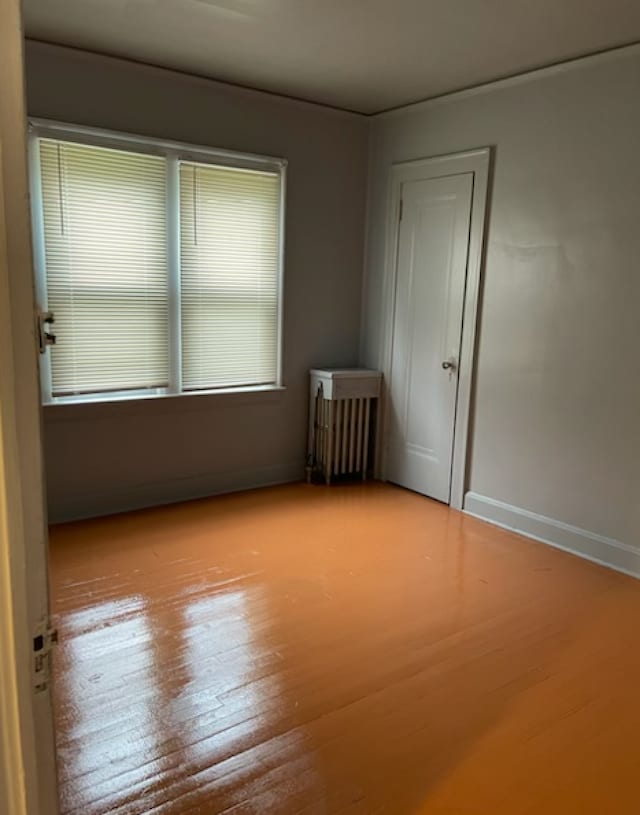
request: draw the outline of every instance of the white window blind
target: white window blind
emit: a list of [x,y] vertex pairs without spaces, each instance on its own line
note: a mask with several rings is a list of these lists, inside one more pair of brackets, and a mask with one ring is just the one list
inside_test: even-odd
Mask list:
[[280,222],[280,174],[190,162],[180,162],[180,242],[182,309],[182,377],[185,390],[275,383],[277,375],[279,248]]
[[44,401],[87,401],[237,388],[280,386],[280,348],[282,249],[285,161],[43,121],[30,123],[30,143],[35,266],[39,308],[54,313],[56,342],[43,357],[42,380]]
[[40,139],[43,221],[48,305],[55,315],[56,346],[51,350],[52,396],[147,388],[166,387],[168,380],[168,296],[166,198],[166,161],[164,157],[48,139]]

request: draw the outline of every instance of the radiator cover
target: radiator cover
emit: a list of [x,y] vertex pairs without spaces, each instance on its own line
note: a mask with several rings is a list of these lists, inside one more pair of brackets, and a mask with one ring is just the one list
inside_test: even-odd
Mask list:
[[335,477],[358,476],[366,480],[369,470],[369,451],[373,436],[372,408],[374,400],[379,398],[382,376],[380,372],[367,369],[340,369],[328,368],[310,370],[309,430],[307,456],[307,480],[311,480],[314,474],[321,476],[329,485]]

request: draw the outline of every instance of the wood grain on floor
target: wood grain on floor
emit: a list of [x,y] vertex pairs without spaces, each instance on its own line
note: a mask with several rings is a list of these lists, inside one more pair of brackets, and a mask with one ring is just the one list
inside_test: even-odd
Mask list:
[[55,696],[62,815],[292,815],[457,815],[636,815],[640,810],[640,582],[491,526],[399,488],[378,484],[325,488],[300,484],[239,494],[56,527],[51,530],[51,564],[55,619],[61,640],[56,659]]

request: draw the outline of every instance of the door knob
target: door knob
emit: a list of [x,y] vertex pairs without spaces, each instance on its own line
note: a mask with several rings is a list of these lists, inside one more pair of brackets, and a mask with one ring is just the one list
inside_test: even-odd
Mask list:
[[442,368],[445,370],[451,370],[455,369],[456,365],[454,361],[450,360],[447,360],[442,362]]

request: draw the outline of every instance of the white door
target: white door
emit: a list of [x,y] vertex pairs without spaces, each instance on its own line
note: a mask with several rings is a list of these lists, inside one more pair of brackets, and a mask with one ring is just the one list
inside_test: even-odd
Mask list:
[[388,480],[449,504],[460,351],[474,173],[452,175],[403,183],[397,261],[396,292],[389,399],[390,405],[386,475]]
[[[9,809],[0,804],[0,811],[17,815],[56,815],[58,807],[51,692],[43,680],[48,663],[43,653],[49,610],[48,579],[48,549],[41,435],[41,407],[34,321],[34,292],[26,153],[26,124],[21,7],[19,0],[0,2],[0,74],[4,86],[0,98],[0,333],[0,470],[0,526],[0,660],[0,723],[12,763],[13,801]],[[10,534],[9,558],[3,557],[2,537]]]
[[[41,669],[36,675],[36,636],[43,635],[42,655],[46,644],[49,602],[44,490],[41,461],[40,410],[36,356],[32,328],[33,312],[30,270],[28,217],[26,191],[22,196],[23,207],[7,206],[5,178],[17,183],[22,169],[22,184],[15,183],[14,189],[26,190],[25,168],[16,163],[9,165],[3,151],[5,141],[0,141],[0,391],[2,395],[0,414],[0,719],[4,731],[7,777],[3,786],[12,797],[7,804],[0,789],[0,812],[42,815],[56,815],[58,808],[51,691],[46,681],[49,666],[45,656]],[[8,244],[9,225],[12,230],[12,244]],[[21,301],[15,292],[26,295]]]

